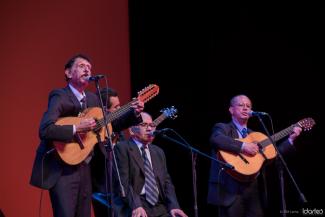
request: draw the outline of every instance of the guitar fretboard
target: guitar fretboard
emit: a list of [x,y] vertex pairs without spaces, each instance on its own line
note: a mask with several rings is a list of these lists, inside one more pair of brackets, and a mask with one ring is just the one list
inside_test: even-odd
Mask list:
[[[110,123],[120,117],[127,113],[129,111],[130,111],[132,103],[136,101],[138,99],[135,99],[130,102],[122,106],[117,110],[106,115],[107,120],[107,124]],[[95,131],[101,129],[104,125],[105,122],[103,117],[102,119],[98,120],[97,125]]]
[[[275,142],[283,138],[291,133],[293,129],[296,125],[295,123],[294,125],[292,125],[281,131],[271,136],[271,139]],[[271,142],[268,138],[264,140],[259,143],[260,144],[261,144],[263,148],[273,143]]]
[[163,113],[152,122],[157,126],[168,117]]
[[[138,97],[134,99],[128,103],[122,106],[117,110],[108,114],[104,114],[106,115],[107,122],[106,125],[117,119],[131,110],[131,108],[132,104],[138,100],[143,101],[141,102],[145,103],[154,97],[159,93],[159,86],[155,85],[156,84],[152,84],[142,90],[138,93]],[[105,121],[103,117],[102,119],[98,120],[97,121],[97,125],[95,129],[94,130],[96,131],[100,129],[105,125]]]

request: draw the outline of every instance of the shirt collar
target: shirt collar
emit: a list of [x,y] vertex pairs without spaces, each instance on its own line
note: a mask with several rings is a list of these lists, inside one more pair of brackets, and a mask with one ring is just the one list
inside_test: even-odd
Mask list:
[[71,90],[78,100],[80,103],[81,99],[83,99],[85,96],[85,92],[81,93],[70,84],[69,85],[69,86]]
[[245,125],[241,126],[243,125],[240,125],[236,119],[232,119],[233,122],[235,126],[239,132],[242,132],[242,129],[245,128],[247,129],[247,126]]
[[[142,147],[144,147],[146,146],[135,138],[132,138],[133,140],[136,144],[139,149],[140,151]],[[148,147],[147,145],[146,147]]]

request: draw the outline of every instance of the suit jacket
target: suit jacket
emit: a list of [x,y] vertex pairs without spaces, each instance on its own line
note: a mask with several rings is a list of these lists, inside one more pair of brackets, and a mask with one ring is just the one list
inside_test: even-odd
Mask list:
[[[144,165],[140,150],[134,141],[132,139],[115,145],[114,150],[123,187],[125,191],[126,197],[122,199],[118,180],[116,175],[113,176],[115,186],[114,189],[114,201],[115,209],[119,216],[129,216],[133,209],[143,206],[140,197],[141,192],[145,182]],[[169,211],[170,209],[179,208],[173,184],[167,170],[166,159],[163,150],[157,146],[150,144],[149,149],[151,157],[153,169],[158,186],[160,199]]]
[[[107,154],[105,149],[102,144],[94,146],[94,157],[91,161],[92,184],[92,188],[93,192],[99,192],[105,194],[110,192],[110,170],[109,172],[110,164],[110,160]],[[137,117],[133,114],[135,114],[133,110],[131,110],[128,112],[119,119],[112,123],[114,131],[119,136],[118,141],[125,141],[125,137],[123,132],[121,130],[138,124],[142,122],[141,116]],[[104,152],[106,154],[101,154]],[[110,147],[109,150],[110,152]],[[105,165],[106,162],[106,167]]]
[[[236,196],[241,194],[244,190],[252,186],[258,186],[253,183],[257,181],[257,179],[251,182],[240,182],[233,178],[227,173],[224,171],[220,171],[221,166],[217,161],[212,161],[210,169],[209,185],[208,194],[208,203],[212,204],[217,205],[227,206],[231,204],[236,200]],[[228,123],[218,123],[213,127],[212,134],[210,138],[210,142],[212,147],[212,157],[218,156],[216,154],[219,149],[239,154],[241,150],[242,142],[235,140],[234,139],[239,137],[235,126],[232,121]],[[286,140],[277,146],[280,152],[283,154],[294,151],[294,146],[292,145]],[[252,130],[248,128],[248,133],[252,133]],[[266,192],[266,189],[263,190]],[[263,168],[262,171],[263,174]]]
[[[32,185],[40,188],[47,189],[53,187],[61,175],[63,168],[68,165],[62,161],[53,146],[53,141],[71,142],[74,138],[72,125],[59,126],[54,123],[60,118],[77,116],[81,110],[81,104],[68,86],[67,87],[51,91],[49,95],[48,109],[44,114],[40,124],[39,135],[41,142],[37,150],[32,172],[30,183]],[[90,91],[85,91],[86,97],[86,103],[88,108],[93,107],[100,107],[98,96]],[[120,124],[117,120],[112,123],[112,127],[119,129],[127,122],[123,119]],[[135,113],[132,111],[125,114],[128,116]],[[104,151],[101,153],[106,154]],[[100,149],[104,150],[104,148]]]
[[[59,126],[54,123],[61,117],[77,116],[81,110],[81,104],[68,86],[64,88],[54,90],[49,94],[48,109],[44,114],[41,121],[39,131],[39,135],[41,142],[37,150],[31,177],[30,184],[40,188],[47,189],[53,187],[61,175],[63,168],[66,164],[62,161],[57,153],[53,148],[53,141],[72,142],[74,137],[72,125]],[[85,91],[86,97],[86,102],[88,107],[94,107],[99,105],[97,96],[93,93]]]

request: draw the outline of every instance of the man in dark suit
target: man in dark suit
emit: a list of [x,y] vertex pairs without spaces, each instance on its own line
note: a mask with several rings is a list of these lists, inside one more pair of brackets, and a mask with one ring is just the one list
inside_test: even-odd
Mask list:
[[[48,109],[44,114],[40,124],[39,133],[41,141],[36,154],[30,182],[34,186],[49,190],[53,211],[54,217],[90,217],[91,213],[91,174],[89,164],[93,157],[92,151],[81,163],[74,165],[69,165],[62,160],[54,148],[53,141],[68,142],[74,141],[75,137],[79,135],[95,129],[96,125],[94,118],[82,117],[80,123],[72,125],[55,125],[58,119],[64,117],[77,117],[85,108],[98,107],[99,103],[98,97],[93,92],[85,91],[88,84],[88,79],[91,74],[91,64],[89,58],[83,55],[76,55],[68,61],[65,67],[65,74],[68,84],[65,88],[53,90],[49,96]],[[143,103],[137,102],[134,106],[139,113],[143,108]],[[130,115],[135,116],[134,112]]]
[[[219,163],[212,161],[210,172],[208,196],[208,203],[210,204],[219,206],[219,215],[222,217],[244,217],[252,216],[256,217],[263,216],[263,210],[258,187],[257,179],[247,182],[242,182],[234,178],[224,171]],[[245,138],[252,130],[246,128],[252,107],[251,99],[244,95],[237,95],[231,99],[229,110],[233,120],[229,123],[218,123],[214,126],[210,140],[212,147],[212,155],[215,157],[218,150],[222,150],[238,154],[243,154],[249,156],[255,156],[259,150],[257,143],[242,142],[234,139],[241,138]],[[294,150],[293,142],[300,133],[302,129],[299,127],[295,127],[287,140],[281,143],[278,148],[281,153],[287,153]]]
[[117,175],[113,176],[115,186],[114,191],[114,200],[115,210],[118,217],[160,217],[175,216],[185,217],[187,216],[179,207],[173,185],[167,169],[165,156],[163,150],[151,143],[154,138],[152,134],[156,127],[153,123],[151,116],[145,112],[141,113],[143,122],[136,126],[130,127],[131,139],[115,146],[114,151],[116,155],[117,162],[122,185],[124,189],[125,195],[121,195],[121,189]]

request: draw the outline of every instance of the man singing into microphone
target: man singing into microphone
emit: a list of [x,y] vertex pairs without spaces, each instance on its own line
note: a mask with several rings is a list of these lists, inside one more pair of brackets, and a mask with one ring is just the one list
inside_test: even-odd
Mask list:
[[130,132],[131,138],[127,141],[122,142],[115,146],[114,150],[121,179],[121,184],[124,189],[125,195],[122,195],[120,184],[116,173],[113,177],[115,186],[114,189],[114,197],[115,211],[118,217],[166,217],[170,216],[175,217],[188,217],[179,207],[173,185],[167,169],[165,154],[159,147],[152,144],[154,138],[153,133],[156,128],[151,117],[148,113],[141,112],[143,122],[130,128]]
[[[219,217],[246,217],[250,216],[259,217],[263,216],[262,203],[260,199],[261,195],[259,193],[257,179],[247,182],[240,181],[230,175],[220,167],[222,166],[215,161],[211,162],[208,196],[208,204],[217,205],[219,209]],[[238,95],[231,98],[229,110],[232,120],[228,123],[218,123],[213,127],[212,134],[210,138],[210,142],[212,147],[212,154],[214,158],[218,150],[222,150],[233,153],[238,155],[241,154],[249,156],[255,156],[259,150],[257,143],[243,142],[234,139],[245,138],[252,130],[248,129],[247,125],[249,118],[252,113],[252,104],[250,99],[244,95]],[[286,153],[294,150],[293,142],[300,133],[302,129],[299,127],[295,127],[287,140],[284,141],[277,147],[281,153]],[[263,171],[261,175],[264,179]]]
[[[48,107],[41,120],[39,131],[41,142],[37,150],[30,182],[32,185],[49,191],[54,217],[91,217],[91,193],[92,193],[90,165],[92,160],[97,157],[91,151],[88,156],[79,163],[75,165],[71,165],[63,161],[57,152],[54,148],[54,142],[59,140],[63,144],[80,140],[84,134],[96,128],[96,121],[91,117],[87,117],[81,118],[79,123],[63,125],[56,124],[59,118],[65,117],[74,119],[84,112],[85,108],[99,107],[100,103],[96,94],[86,90],[89,84],[92,66],[88,57],[80,54],[71,58],[66,64],[64,69],[67,86],[63,88],[52,90],[49,96]],[[130,119],[129,125],[123,126],[125,129],[137,122],[140,113],[143,109],[143,102],[136,101],[132,106],[134,110],[129,113],[124,118]],[[112,122],[113,128],[119,124]],[[128,121],[123,120],[124,123]]]

